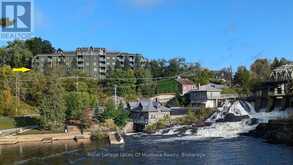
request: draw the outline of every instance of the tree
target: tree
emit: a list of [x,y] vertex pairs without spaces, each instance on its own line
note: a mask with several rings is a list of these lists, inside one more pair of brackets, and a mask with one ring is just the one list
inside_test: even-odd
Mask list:
[[257,59],[251,66],[252,79],[256,80],[257,81],[264,81],[269,79],[271,71],[271,67],[269,61],[266,59]]
[[[32,106],[40,106],[42,98],[43,98],[43,92],[46,91],[47,88],[46,83],[47,85],[47,80],[44,74],[43,74],[39,72],[31,71],[25,74],[26,77],[28,77],[34,81],[30,81],[19,83],[20,89],[25,89],[25,91],[23,94],[23,98],[25,101],[27,103]],[[22,94],[21,92],[20,94]]]
[[151,71],[151,73],[155,78],[159,77],[163,77],[165,75],[164,70],[165,72],[164,68],[166,65],[166,61],[164,60],[153,60],[151,61],[147,64]]
[[142,95],[145,96],[152,96],[155,92],[155,85],[152,79],[153,78],[150,70],[140,68],[142,69],[136,69],[135,72],[135,76],[137,80],[136,81],[136,89],[137,93]]
[[0,114],[5,115],[11,114],[14,109],[13,110],[14,106],[12,90],[10,85],[12,84],[10,77],[11,76],[13,76],[13,74],[10,67],[8,66],[4,66],[0,68]]
[[175,76],[177,75],[186,69],[185,59],[183,58],[175,58],[171,59],[168,61],[169,65],[167,66],[166,71],[168,73],[165,73],[169,76]]
[[33,56],[37,55],[38,54],[50,54],[54,52],[55,50],[55,49],[50,42],[51,41],[45,40],[44,40],[38,37],[35,37],[25,41],[25,44],[28,49],[32,52]]
[[138,55],[136,57],[135,55],[134,63],[134,67],[135,69],[139,69],[142,68],[142,64],[143,66],[142,62],[143,58],[142,60],[142,56]]
[[66,118],[69,119],[75,119],[80,120],[84,110],[88,108],[91,108],[96,107],[97,103],[96,98],[95,96],[90,94],[86,92],[68,92],[65,97],[66,105]]
[[116,125],[120,127],[124,127],[127,122],[128,118],[128,114],[125,110],[124,112],[123,104],[121,102],[118,107],[115,107],[113,100],[108,100],[107,105],[106,104],[105,110],[102,114],[101,120],[112,119],[113,119]]
[[123,69],[127,70],[132,69],[132,67],[128,58],[129,57],[125,57],[124,61],[124,65]]
[[64,90],[60,84],[56,82],[56,77],[48,79],[46,84],[47,88],[43,92],[43,97],[40,104],[39,109],[41,122],[41,126],[48,129],[53,129],[53,130],[62,128],[65,118],[65,109],[66,111],[64,96],[63,97]]
[[207,69],[198,69],[196,70],[195,71],[195,76],[191,78],[194,82],[196,84],[204,85],[209,83],[210,79],[214,78],[213,77],[213,73]]
[[120,96],[130,99],[134,98],[136,95],[135,87],[136,79],[134,73],[134,71],[130,69],[126,70],[118,69],[114,69],[116,70],[112,70],[107,76],[108,79],[106,83],[109,88],[114,88],[115,85],[119,85],[117,89],[117,94]]
[[250,86],[249,88],[250,79],[251,79],[249,70],[247,70],[245,66],[239,66],[236,73],[235,72],[234,81],[234,85],[239,86],[241,88],[241,92],[245,94],[248,94],[249,92]]
[[1,66],[5,64],[6,64],[6,57],[7,59],[6,50],[4,48],[0,48],[0,66]]
[[6,46],[6,51],[5,64],[9,65],[12,67],[30,67],[31,65],[31,61],[33,56],[29,49],[27,49],[24,43],[25,42],[19,41],[15,41],[13,42],[9,42],[7,48]]

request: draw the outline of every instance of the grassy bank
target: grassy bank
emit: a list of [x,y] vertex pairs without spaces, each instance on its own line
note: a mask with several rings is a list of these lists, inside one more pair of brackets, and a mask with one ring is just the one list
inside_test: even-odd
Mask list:
[[211,114],[215,112],[215,110],[211,109],[202,109],[195,111],[189,110],[186,116],[181,118],[173,119],[169,118],[171,117],[166,117],[153,124],[149,125],[145,128],[145,132],[149,133],[153,133],[160,129],[167,128],[173,125],[187,125],[198,124],[205,121]]
[[158,82],[158,93],[176,93],[177,91],[177,82],[174,80],[161,80],[159,81]]
[[39,119],[36,117],[14,117],[0,116],[0,129],[8,129],[20,127],[30,126],[35,125],[39,125]]
[[13,118],[8,117],[0,116],[0,129],[8,129],[15,128],[16,126],[16,124]]

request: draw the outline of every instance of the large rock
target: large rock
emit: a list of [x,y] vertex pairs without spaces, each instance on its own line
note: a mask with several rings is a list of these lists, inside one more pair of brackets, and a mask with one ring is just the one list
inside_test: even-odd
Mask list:
[[237,116],[232,113],[228,113],[228,115],[227,113],[223,119],[219,119],[215,121],[218,122],[238,122],[244,119],[246,119],[250,117],[247,115],[241,116]]
[[259,124],[254,131],[250,131],[248,135],[256,137],[260,137],[266,139],[267,142],[277,144],[284,144],[293,145],[293,121],[291,120],[273,120],[266,124]]

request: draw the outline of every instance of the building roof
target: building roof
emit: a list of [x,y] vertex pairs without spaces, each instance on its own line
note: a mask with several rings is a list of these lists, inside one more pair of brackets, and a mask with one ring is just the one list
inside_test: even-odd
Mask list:
[[70,51],[70,52],[57,53],[47,54],[38,54],[37,57],[52,57],[67,56],[75,56],[75,52]]
[[225,86],[226,85],[221,85],[212,83],[208,83],[210,84],[204,85],[199,87],[198,90],[213,91],[221,91]]
[[196,89],[189,91],[192,92],[201,91],[216,92],[221,92],[222,90],[225,86],[226,85],[221,85],[212,83],[208,83],[210,84],[200,86]]
[[178,77],[177,82],[183,85],[194,85],[193,81],[190,80],[185,78],[179,78]]
[[141,112],[152,112],[165,111],[169,111],[169,108],[164,107],[160,102],[153,101],[149,99],[141,99],[141,100],[134,102],[130,102],[128,103],[129,107],[132,110],[130,111]]

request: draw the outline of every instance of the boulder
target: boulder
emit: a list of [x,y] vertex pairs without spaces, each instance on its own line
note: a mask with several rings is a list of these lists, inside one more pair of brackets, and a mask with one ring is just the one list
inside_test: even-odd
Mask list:
[[258,125],[255,130],[249,132],[247,135],[255,137],[259,137],[264,138],[267,142],[275,144],[284,144],[293,145],[293,121],[287,120],[273,120],[275,121],[271,121],[268,123],[263,123]]
[[241,116],[237,116],[232,113],[228,113],[228,115],[227,113],[223,119],[219,119],[215,121],[218,122],[238,122],[244,119],[246,119],[250,117],[247,115]]

